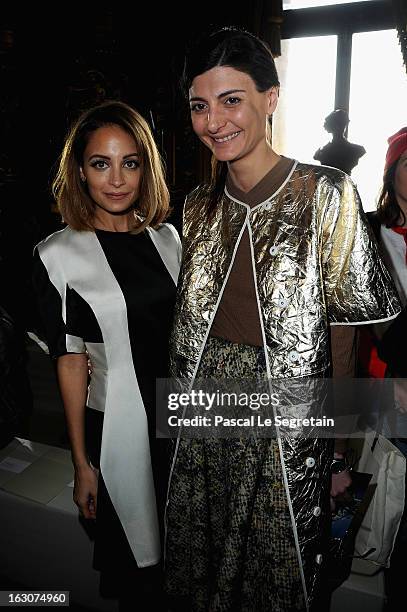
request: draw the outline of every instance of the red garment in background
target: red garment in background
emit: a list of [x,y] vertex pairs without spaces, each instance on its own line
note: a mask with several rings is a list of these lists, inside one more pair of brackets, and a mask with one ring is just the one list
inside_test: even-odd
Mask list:
[[376,339],[373,333],[370,329],[360,328],[358,356],[359,366],[361,369],[361,375],[366,377],[379,378],[384,378],[387,365],[378,357],[376,343],[375,345]]
[[[362,327],[360,330],[358,355],[359,365],[362,371],[361,375],[374,378],[384,378],[387,364],[378,357],[376,343],[377,341],[372,329]],[[392,230],[398,234],[403,235],[406,245],[406,265],[407,263],[407,228],[403,227],[393,227]]]

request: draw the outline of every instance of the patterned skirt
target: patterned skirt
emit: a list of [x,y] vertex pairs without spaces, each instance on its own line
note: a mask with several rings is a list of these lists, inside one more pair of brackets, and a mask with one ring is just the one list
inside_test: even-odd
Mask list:
[[[208,438],[194,439],[180,439],[170,485],[166,521],[166,589],[173,604],[172,609],[193,612],[286,612],[305,609],[305,605],[300,570],[284,483],[277,439],[248,437],[223,439]],[[265,380],[266,366],[263,348],[233,344],[225,340],[210,337],[203,354],[197,378],[232,378]]]

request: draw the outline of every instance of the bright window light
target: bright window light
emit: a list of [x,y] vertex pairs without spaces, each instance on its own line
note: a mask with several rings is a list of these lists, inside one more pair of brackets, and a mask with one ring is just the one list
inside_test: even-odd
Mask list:
[[282,40],[282,55],[275,60],[281,84],[280,97],[276,113],[273,118],[273,148],[279,153],[303,162],[316,163],[313,156],[317,149],[330,140],[330,136],[323,128],[324,118],[334,109],[337,36],[322,36]]
[[336,5],[341,4],[348,4],[356,2],[367,1],[372,1],[370,0],[314,0],[283,0],[283,10],[296,9],[308,8],[315,7]]
[[382,181],[385,155],[387,150],[387,139],[402,127],[407,126],[407,76],[402,61],[402,55],[395,30],[383,30],[385,31],[367,32],[353,35],[350,109],[349,140],[364,146],[367,152],[360,160],[358,165],[352,173],[352,177],[357,183],[365,211],[374,210]]
[[[348,141],[364,146],[366,153],[352,171],[352,178],[356,182],[365,211],[375,210],[382,179],[388,137],[407,125],[407,76],[402,61],[402,56],[395,29],[353,34]],[[336,36],[327,36],[282,40],[282,55],[276,61],[281,84],[280,99],[273,121],[273,147],[277,152],[304,162],[319,164],[313,158],[315,151],[330,141],[332,136],[323,129],[324,118],[334,110],[336,62]]]

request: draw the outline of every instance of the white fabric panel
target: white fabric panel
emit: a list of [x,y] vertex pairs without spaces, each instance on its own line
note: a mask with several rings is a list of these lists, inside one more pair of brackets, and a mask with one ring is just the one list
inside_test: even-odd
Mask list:
[[65,339],[66,337],[66,349],[68,352],[75,353],[83,353],[86,351],[86,347],[84,343],[83,339],[77,336],[66,334]]
[[87,342],[86,346],[92,366],[91,378],[88,390],[87,406],[93,409],[104,412],[106,403],[108,376],[108,368],[104,343],[95,343]]
[[[63,302],[63,316],[65,321],[65,292],[67,282],[92,307],[103,335],[105,355],[97,342],[86,344],[95,371],[93,388],[98,387],[97,391],[92,391],[96,409],[101,410],[104,403],[105,409],[101,456],[101,470],[112,502],[121,521],[138,566],[143,567],[157,564],[160,558],[160,546],[157,514],[148,436],[147,418],[134,368],[128,329],[126,305],[122,292],[110,268],[98,239],[93,232],[78,232],[67,228],[49,237],[38,246],[39,255],[47,269],[51,281],[59,291]],[[176,284],[179,268],[179,247],[175,239],[174,230],[163,224],[158,230],[148,229],[149,234],[171,276]],[[107,378],[103,379],[107,368]]]
[[406,244],[403,236],[382,225],[381,228],[381,241],[383,248],[383,253],[386,263],[394,281],[402,303],[404,307],[407,302],[407,276],[406,253]]
[[177,232],[171,224],[163,224],[156,230],[146,228],[150,237],[154,244],[176,286],[177,285],[181,259],[181,243]]

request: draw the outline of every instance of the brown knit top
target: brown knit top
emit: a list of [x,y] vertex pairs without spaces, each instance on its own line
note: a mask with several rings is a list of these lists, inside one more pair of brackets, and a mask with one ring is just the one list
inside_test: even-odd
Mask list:
[[[210,335],[225,339],[235,343],[256,346],[263,346],[262,336],[254,282],[252,262],[248,230],[246,229],[243,234],[236,253],[235,258],[223,295],[210,331]],[[282,157],[279,161],[249,192],[245,193],[235,186],[228,174],[225,186],[231,196],[251,207],[251,208],[270,198],[273,193],[279,189],[289,174],[294,162],[292,159]]]

